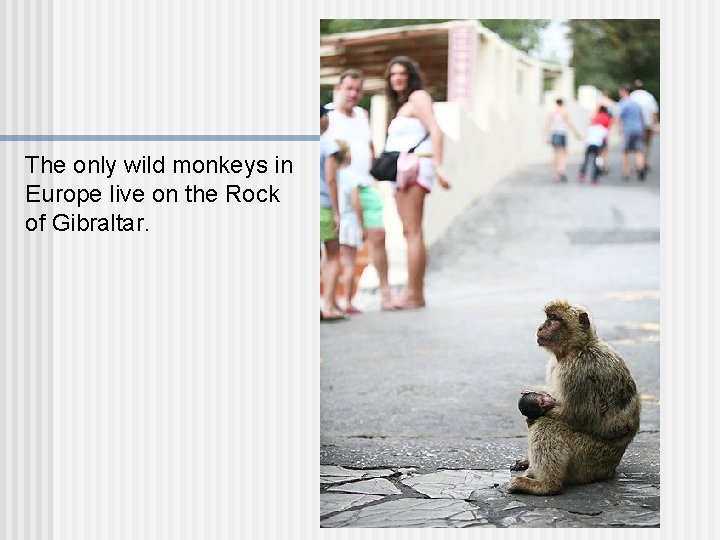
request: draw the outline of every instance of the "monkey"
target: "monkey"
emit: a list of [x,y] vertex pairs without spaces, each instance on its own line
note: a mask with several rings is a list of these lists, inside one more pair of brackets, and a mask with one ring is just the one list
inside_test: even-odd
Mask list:
[[508,485],[508,491],[538,494],[558,494],[564,484],[585,483],[612,478],[626,448],[639,429],[640,411],[640,399],[634,379],[621,356],[607,343],[598,338],[585,308],[561,299],[545,305],[546,320],[537,330],[537,344],[553,354],[547,366],[547,380],[555,403],[537,419],[528,422],[528,457],[519,461],[510,469],[517,470],[528,467],[524,474],[513,478]]
[[542,416],[550,409],[555,406],[556,402],[554,398],[549,393],[541,392],[523,391],[518,402],[518,407],[521,413],[530,421],[534,420]]
[[548,414],[566,423],[574,430],[594,434],[620,431],[625,425],[629,428],[626,437],[617,443],[627,445],[639,429],[640,399],[635,382],[623,358],[606,342],[598,338],[585,308],[562,300],[549,303],[545,308],[547,319],[537,330],[537,343],[553,355],[546,366],[547,382],[554,397],[562,406],[553,408]]

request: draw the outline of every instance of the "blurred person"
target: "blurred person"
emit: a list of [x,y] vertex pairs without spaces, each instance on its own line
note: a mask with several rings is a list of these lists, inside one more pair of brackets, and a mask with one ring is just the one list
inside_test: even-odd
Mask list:
[[610,98],[610,92],[607,90],[603,90],[599,98],[597,103],[598,107],[603,106],[607,109],[607,112],[611,119],[616,116],[616,111],[618,103]]
[[378,276],[381,297],[380,306],[382,310],[391,310],[395,309],[388,277],[388,259],[386,245],[386,234],[383,217],[383,198],[373,184],[373,180],[369,174],[375,154],[367,111],[357,105],[363,95],[364,75],[360,70],[349,69],[342,72],[338,83],[335,87],[334,98],[329,115],[329,136],[348,142],[353,156],[350,168],[362,176],[363,181],[359,188],[360,199],[362,204],[371,260]]
[[[604,119],[602,116],[596,115],[586,132],[585,145],[586,149],[585,156],[580,169],[579,181],[583,182],[585,179],[586,172],[590,175],[590,179],[592,184],[596,185],[599,172],[598,157],[602,147],[606,144],[608,129],[603,123]],[[590,170],[587,170],[588,165]]]
[[401,187],[395,183],[397,208],[403,227],[403,234],[407,244],[407,260],[408,276],[406,288],[395,304],[398,309],[412,309],[425,307],[424,282],[427,255],[422,226],[425,196],[431,191],[435,178],[443,189],[450,189],[451,185],[442,169],[443,147],[443,135],[434,114],[431,95],[424,89],[418,64],[408,56],[398,56],[391,59],[385,69],[386,91],[389,108],[389,121],[385,150],[405,152],[417,145],[415,153],[419,159],[418,171],[414,180]]
[[644,126],[643,136],[644,154],[644,161],[647,168],[650,146],[653,135],[657,130],[659,107],[655,97],[645,89],[643,81],[637,78],[634,82],[635,89],[630,94],[630,98],[641,106],[643,112]]
[[321,105],[320,113],[320,239],[325,249],[321,264],[321,274],[323,287],[322,304],[320,314],[321,321],[333,321],[345,319],[344,313],[336,303],[336,293],[339,274],[339,227],[340,223],[336,177],[337,163],[335,156],[339,150],[337,144],[325,134],[328,127],[328,110]]
[[367,236],[363,223],[363,212],[359,194],[359,186],[365,181],[361,175],[350,167],[352,159],[351,149],[346,141],[336,140],[339,150],[337,157],[339,164],[337,171],[338,196],[340,220],[339,238],[340,248],[340,254],[343,269],[341,279],[344,287],[345,305],[345,314],[357,314],[362,312],[352,304],[352,300],[355,283],[355,270],[357,254]]
[[[591,121],[591,125],[600,125],[605,127],[607,131],[603,140],[603,142],[598,152],[598,167],[597,174],[606,174],[608,171],[608,156],[609,134],[612,121],[612,117],[608,108],[604,105],[599,105],[597,112]],[[586,146],[587,144],[587,133],[586,135]]]
[[546,120],[545,129],[545,137],[553,148],[553,182],[567,181],[566,169],[567,165],[567,137],[569,128],[580,139],[580,135],[571,122],[569,114],[561,97],[555,100],[555,105],[548,115]]
[[623,179],[629,182],[631,173],[629,155],[632,152],[635,156],[635,164],[638,177],[639,180],[644,180],[646,173],[643,148],[644,120],[642,108],[636,101],[630,99],[630,93],[631,89],[629,85],[623,85],[619,90],[620,100],[618,110],[618,115],[624,138],[623,167]]

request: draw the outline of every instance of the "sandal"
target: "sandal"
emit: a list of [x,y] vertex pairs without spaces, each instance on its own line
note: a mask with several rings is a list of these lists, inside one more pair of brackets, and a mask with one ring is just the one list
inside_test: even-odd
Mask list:
[[334,312],[324,313],[321,309],[320,314],[320,322],[335,322],[349,319],[341,312]]

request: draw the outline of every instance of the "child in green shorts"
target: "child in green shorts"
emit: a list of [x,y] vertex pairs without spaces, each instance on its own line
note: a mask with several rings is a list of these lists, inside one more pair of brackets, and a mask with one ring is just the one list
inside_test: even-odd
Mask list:
[[320,315],[321,321],[328,321],[341,320],[345,318],[344,314],[336,302],[336,292],[339,274],[339,219],[337,185],[336,179],[337,163],[335,156],[339,149],[334,140],[324,136],[328,126],[327,108],[320,106],[320,239],[324,246],[325,255],[321,264],[321,272],[323,288],[323,295]]

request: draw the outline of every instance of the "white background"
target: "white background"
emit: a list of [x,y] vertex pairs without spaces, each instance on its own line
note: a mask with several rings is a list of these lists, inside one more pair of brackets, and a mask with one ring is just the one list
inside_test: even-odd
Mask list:
[[[2,226],[2,444],[0,536],[10,539],[187,538],[360,538],[529,537],[528,531],[318,531],[318,380],[316,143],[280,143],[0,143]],[[717,153],[715,132],[719,121],[714,98],[717,11],[709,2],[473,1],[356,2],[327,0],[314,4],[275,0],[254,4],[229,1],[101,2],[97,1],[7,2],[2,6],[2,133],[308,134],[317,132],[318,18],[586,18],[661,18],[663,35],[662,96],[663,299],[662,304],[662,526],[660,531],[533,531],[533,537],[709,538],[717,501],[711,484],[718,431],[709,398],[714,397],[718,292],[719,199],[710,159]],[[33,235],[24,231],[23,217],[39,210],[23,203],[23,155],[33,152],[60,157],[153,155],[287,157],[295,161],[296,175],[282,180],[284,199],[280,206],[136,207],[132,211],[152,221],[150,233]]]

